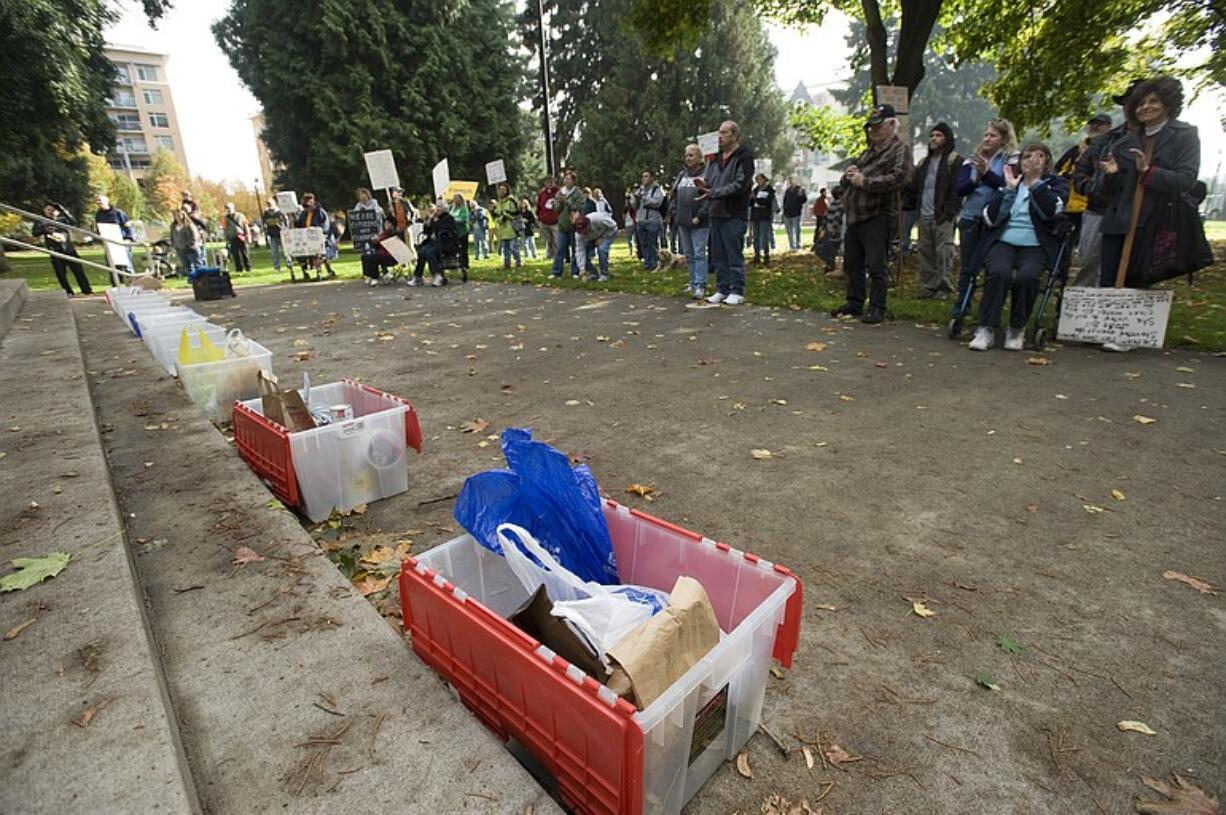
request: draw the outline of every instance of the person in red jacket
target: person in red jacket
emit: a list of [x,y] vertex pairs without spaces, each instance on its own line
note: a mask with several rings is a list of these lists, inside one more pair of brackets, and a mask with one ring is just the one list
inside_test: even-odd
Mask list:
[[545,245],[546,257],[553,258],[558,220],[558,213],[549,204],[558,193],[559,189],[553,176],[546,176],[543,183],[543,187],[537,195],[536,214],[542,239]]

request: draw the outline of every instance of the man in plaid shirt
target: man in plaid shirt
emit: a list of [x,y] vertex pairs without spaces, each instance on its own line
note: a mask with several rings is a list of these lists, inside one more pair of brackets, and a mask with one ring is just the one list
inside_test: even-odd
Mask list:
[[[858,316],[865,324],[877,324],[884,320],[888,287],[887,250],[893,231],[897,193],[909,183],[913,167],[911,151],[897,136],[898,121],[892,105],[880,105],[873,109],[867,123],[868,147],[847,170],[841,180],[846,226],[844,237],[844,269],[846,276],[846,302],[831,312],[832,316]],[[871,278],[871,288],[868,293],[869,307],[865,312],[866,278]]]

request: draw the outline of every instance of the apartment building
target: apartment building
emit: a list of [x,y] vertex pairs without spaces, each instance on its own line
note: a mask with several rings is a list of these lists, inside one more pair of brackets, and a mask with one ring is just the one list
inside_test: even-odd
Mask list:
[[153,156],[160,148],[170,150],[190,174],[166,70],[168,55],[133,47],[116,45],[105,48],[105,53],[119,73],[111,98],[107,100],[107,114],[116,126],[117,143],[107,157],[111,167],[136,179],[142,178],[150,167]]

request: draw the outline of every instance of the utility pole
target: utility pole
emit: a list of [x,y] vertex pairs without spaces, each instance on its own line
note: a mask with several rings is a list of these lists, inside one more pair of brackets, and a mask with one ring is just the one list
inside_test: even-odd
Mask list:
[[538,19],[538,40],[543,104],[544,134],[547,172],[556,178],[557,170],[554,149],[553,127],[551,113],[551,94],[548,67],[548,57],[545,32],[545,21],[543,7],[543,0],[536,0]]

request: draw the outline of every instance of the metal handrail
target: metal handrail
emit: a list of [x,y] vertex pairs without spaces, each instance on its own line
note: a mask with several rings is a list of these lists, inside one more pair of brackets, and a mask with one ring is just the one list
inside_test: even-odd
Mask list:
[[25,250],[31,250],[72,263],[79,263],[115,275],[120,275],[132,278],[138,278],[153,277],[153,272],[137,273],[107,266],[76,256],[68,255],[51,250],[45,247],[27,243],[14,239],[0,236],[0,243],[21,248]]
[[0,201],[0,211],[13,213],[34,221],[52,224],[65,231],[73,232],[98,240],[130,248],[134,246],[145,246],[140,242],[123,240],[119,241],[107,238],[95,232],[73,225],[69,225],[19,208]]

